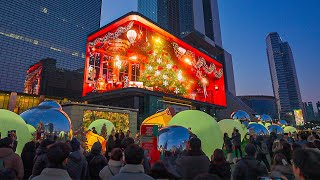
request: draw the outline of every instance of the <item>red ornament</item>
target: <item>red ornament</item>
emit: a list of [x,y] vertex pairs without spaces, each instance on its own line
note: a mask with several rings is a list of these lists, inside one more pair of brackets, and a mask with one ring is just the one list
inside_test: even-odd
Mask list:
[[147,53],[149,54],[153,54],[154,51],[152,50]]
[[172,69],[175,71],[179,70],[178,69],[178,67],[179,66],[176,65],[172,66]]
[[165,55],[168,56],[168,53],[166,51]]
[[158,70],[160,71],[164,69],[163,68],[162,66],[158,66]]
[[148,75],[147,77],[148,78],[146,79],[150,81],[152,76]]

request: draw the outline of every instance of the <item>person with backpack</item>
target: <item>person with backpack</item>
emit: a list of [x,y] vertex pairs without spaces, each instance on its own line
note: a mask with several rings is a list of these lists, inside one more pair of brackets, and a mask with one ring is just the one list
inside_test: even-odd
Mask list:
[[246,156],[239,160],[236,164],[234,170],[232,174],[232,179],[235,180],[255,180],[259,177],[266,176],[268,176],[268,171],[265,165],[259,161],[255,159],[256,149],[255,145],[251,144],[247,144],[245,147],[245,152]]
[[66,167],[68,172],[70,176],[73,180],[78,180],[83,179],[83,180],[87,179],[87,168],[88,164],[85,158],[80,149],[80,142],[75,138],[73,138],[70,143],[71,148],[72,152],[69,155],[67,161]]
[[261,162],[262,161],[265,165],[267,168],[269,172],[270,170],[270,165],[267,159],[267,156],[269,153],[268,147],[262,136],[258,136],[257,140],[255,146],[256,144],[257,154],[256,159]]
[[0,170],[9,169],[13,169],[16,171],[18,179],[21,180],[23,179],[24,175],[24,169],[22,160],[19,155],[14,152],[12,148],[13,146],[13,142],[12,138],[8,137],[7,137],[0,140]]
[[110,159],[107,166],[106,166],[100,171],[99,176],[101,180],[108,180],[112,177],[119,173],[120,170],[122,166],[123,162],[123,153],[121,149],[119,148],[114,148],[111,152],[111,154]]
[[91,151],[87,154],[86,158],[88,163],[88,175],[91,180],[96,180],[94,179],[100,180],[99,174],[102,169],[107,165],[107,159],[101,154],[102,148],[102,147],[101,143],[97,141],[93,145]]

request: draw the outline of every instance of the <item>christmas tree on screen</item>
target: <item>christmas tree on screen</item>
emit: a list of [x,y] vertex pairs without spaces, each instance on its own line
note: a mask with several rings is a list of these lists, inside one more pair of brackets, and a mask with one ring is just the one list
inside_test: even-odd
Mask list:
[[143,82],[145,87],[149,87],[156,91],[158,91],[180,95],[184,95],[186,92],[185,83],[184,85],[185,78],[184,80],[183,72],[173,60],[171,55],[172,54],[168,53],[168,48],[172,46],[165,46],[163,41],[158,37],[153,39],[154,42],[152,51],[147,52],[148,56],[148,63],[145,64],[144,72],[141,75],[139,81]]

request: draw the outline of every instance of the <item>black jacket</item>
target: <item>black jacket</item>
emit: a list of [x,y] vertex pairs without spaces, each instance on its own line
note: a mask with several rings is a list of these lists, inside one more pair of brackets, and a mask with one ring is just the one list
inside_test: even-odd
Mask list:
[[218,176],[223,180],[230,180],[231,178],[231,168],[229,163],[228,162],[224,162],[220,164],[216,163],[211,161],[210,164],[209,168],[209,172],[210,174],[214,174]]
[[23,162],[24,170],[24,179],[28,179],[32,174],[33,163],[36,153],[35,147],[35,143],[31,144],[33,143],[28,142],[24,147],[21,154],[21,158]]
[[235,132],[232,137],[234,145],[237,146],[241,146],[241,134],[239,132]]
[[107,165],[107,158],[106,160],[105,156],[101,155],[101,144],[99,143],[95,143],[92,147],[91,151],[86,157],[86,159],[88,163],[88,172],[89,178],[93,180],[95,179],[100,180],[99,174],[102,169]]
[[73,152],[69,154],[68,160],[66,166],[68,172],[70,177],[74,180],[87,179],[87,166],[88,164],[85,157],[81,154],[80,150]]
[[200,174],[207,173],[208,173],[210,161],[209,159],[203,152],[199,153],[198,153],[189,152],[184,155],[183,155],[176,160],[176,169],[177,173],[183,177],[183,179],[192,179],[198,175]]
[[233,179],[234,180],[244,180],[242,179],[249,180],[255,180],[259,177],[264,176],[268,176],[268,171],[265,165],[259,161],[258,161],[253,157],[249,156],[245,156],[245,157],[238,161],[237,164],[236,164],[232,175]]
[[41,145],[36,151],[36,155],[34,159],[34,163],[32,173],[33,176],[37,176],[41,174],[42,170],[46,168],[48,164],[47,149],[45,147],[41,147]]

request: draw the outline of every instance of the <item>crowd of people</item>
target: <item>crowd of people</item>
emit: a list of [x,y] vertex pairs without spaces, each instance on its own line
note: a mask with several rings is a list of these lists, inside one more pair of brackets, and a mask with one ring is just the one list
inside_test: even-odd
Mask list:
[[[166,179],[227,180],[231,179],[236,180],[275,179],[294,180],[316,180],[320,179],[320,138],[316,132],[310,133],[303,132],[298,134],[289,134],[285,133],[282,138],[273,133],[269,137],[254,135],[254,134],[247,138],[243,154],[241,146],[242,136],[236,128],[230,138],[227,133],[224,136],[224,146],[220,149],[215,149],[210,159],[202,150],[201,141],[197,136],[191,133],[185,150],[175,158],[173,163],[164,156],[160,160],[160,156],[154,157],[152,153],[147,154],[145,150],[139,146],[138,140],[133,139],[129,133],[125,134],[117,133],[108,136],[106,149],[103,149],[99,141],[95,142],[88,153],[82,147],[78,139],[74,138],[70,141],[66,142],[56,142],[49,139],[45,139],[40,142],[33,141],[26,143],[20,156],[14,151],[15,142],[9,136],[0,140],[0,179],[28,179],[37,180],[43,179],[47,180],[56,179],[73,179],[110,180],[130,179],[137,180]],[[235,158],[231,155],[235,150]]]

